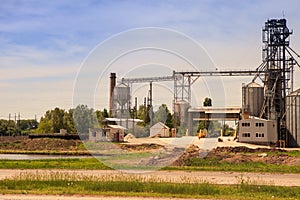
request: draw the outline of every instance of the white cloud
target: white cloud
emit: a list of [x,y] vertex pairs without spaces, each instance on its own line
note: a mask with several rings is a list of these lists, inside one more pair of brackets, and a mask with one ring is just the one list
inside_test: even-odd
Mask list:
[[[233,69],[248,68],[254,69],[261,61],[261,28],[267,18],[281,17],[284,10],[289,25],[294,31],[291,41],[294,49],[300,51],[300,25],[297,21],[300,17],[298,10],[300,3],[296,0],[282,1],[278,0],[254,1],[223,1],[215,0],[193,1],[65,1],[3,1],[0,5],[0,42],[1,46],[0,53],[0,91],[7,95],[2,98],[1,112],[23,112],[31,113],[38,109],[40,114],[54,106],[68,107],[72,97],[73,82],[80,64],[88,54],[90,50],[100,42],[111,36],[127,29],[153,26],[171,28],[182,32],[190,36],[204,46],[215,63],[220,69],[229,68]],[[123,75],[128,75],[128,71],[139,64],[139,60],[130,61],[130,57],[121,61],[125,64],[117,63],[110,69],[119,72]],[[103,90],[99,91],[98,98],[107,105],[108,83],[109,70],[103,77]],[[226,95],[228,88],[234,87],[240,87],[240,80],[231,79],[226,82]],[[240,96],[229,95],[227,100],[235,104],[240,101]],[[297,67],[295,75],[295,88],[299,87],[298,79],[300,71]],[[182,63],[172,60],[175,65],[185,68]],[[100,62],[95,57],[94,64],[100,67]],[[153,62],[154,58],[149,56],[147,62]]]

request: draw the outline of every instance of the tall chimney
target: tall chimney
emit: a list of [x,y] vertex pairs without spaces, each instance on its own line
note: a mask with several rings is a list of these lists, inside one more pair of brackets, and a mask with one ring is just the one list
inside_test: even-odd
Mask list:
[[113,117],[113,111],[114,107],[113,102],[113,95],[114,89],[116,85],[116,73],[111,73],[110,76],[110,97],[109,95],[110,103],[109,112],[111,117]]

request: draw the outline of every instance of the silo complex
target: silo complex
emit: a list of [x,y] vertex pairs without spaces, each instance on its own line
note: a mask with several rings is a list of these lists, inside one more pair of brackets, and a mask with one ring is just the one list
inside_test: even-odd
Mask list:
[[259,117],[263,105],[264,99],[264,88],[257,83],[253,82],[252,82],[248,84],[247,85],[243,84],[242,91],[242,109],[243,111],[247,111],[251,116],[254,116]]
[[300,89],[299,89],[289,94],[286,98],[286,107],[287,105],[286,112],[286,118],[288,138],[288,145],[291,147],[299,147],[300,145]]

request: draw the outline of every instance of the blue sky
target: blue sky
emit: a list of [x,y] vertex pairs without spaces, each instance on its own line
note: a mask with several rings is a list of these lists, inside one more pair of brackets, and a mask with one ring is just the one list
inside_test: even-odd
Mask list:
[[[300,4],[298,0],[267,0],[263,1],[259,0],[254,1],[246,0],[227,0],[167,1],[139,1],[55,0],[51,1],[25,0],[2,0],[0,6],[0,85],[1,99],[0,118],[7,118],[9,114],[20,113],[23,118],[33,118],[35,114],[40,117],[48,110],[57,106],[66,109],[72,108],[73,85],[78,71],[83,61],[96,46],[111,36],[130,29],[146,27],[159,27],[172,29],[183,33],[191,37],[204,47],[216,65],[222,69],[238,69],[242,68],[255,69],[261,62],[261,29],[267,18],[281,18],[284,14],[288,21],[288,26],[295,31],[291,38],[291,45],[296,51],[300,52],[300,13],[298,9]],[[227,99],[230,105],[240,105],[240,90],[241,82],[247,82],[251,79],[243,80],[237,78],[224,81],[227,89],[235,85],[236,95]],[[100,92],[104,96],[108,94],[107,87]],[[98,104],[99,108],[107,107],[108,101],[102,104]],[[296,89],[300,86],[296,79],[299,74],[295,73]]]

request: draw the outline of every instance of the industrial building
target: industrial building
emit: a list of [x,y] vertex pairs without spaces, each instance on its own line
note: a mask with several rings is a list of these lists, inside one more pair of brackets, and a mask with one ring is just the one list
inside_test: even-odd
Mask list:
[[117,125],[109,125],[105,128],[89,128],[89,141],[96,142],[123,142],[124,140],[124,132],[126,129],[127,128]]
[[261,144],[269,144],[267,145],[275,144],[277,141],[277,124],[275,120],[271,120],[261,119],[256,117],[252,117],[247,119],[243,119],[239,121],[238,140],[240,142],[256,143]]
[[[175,129],[179,127],[187,130],[188,135],[196,135],[195,131],[193,127],[193,122],[197,120],[219,120],[223,121],[230,120],[239,121],[239,127],[238,136],[240,142],[263,143],[270,144],[272,143],[289,147],[300,147],[300,112],[299,108],[300,104],[299,90],[294,91],[293,85],[294,73],[295,67],[300,66],[295,57],[300,57],[290,46],[290,36],[292,33],[287,26],[287,19],[270,19],[266,21],[262,30],[263,47],[262,52],[262,64],[252,70],[228,70],[224,71],[220,70],[212,71],[173,71],[173,74],[169,76],[155,77],[122,78],[116,87],[116,74],[111,72],[110,97],[110,112],[112,116],[128,120],[130,110],[133,106],[131,102],[132,97],[131,92],[132,84],[149,82],[149,90],[147,96],[144,100],[144,105],[150,109],[150,114],[153,114],[152,99],[152,82],[170,81],[174,81],[174,96],[173,100],[174,122]],[[191,86],[200,77],[206,76],[252,76],[253,80],[250,83],[242,85],[242,107],[237,109],[233,108],[203,108],[199,109],[191,106]],[[250,115],[250,117],[241,119],[241,113]],[[135,102],[134,106],[137,108],[137,101],[135,97]],[[124,127],[128,128],[128,124]],[[250,124],[250,126],[244,126]]]

